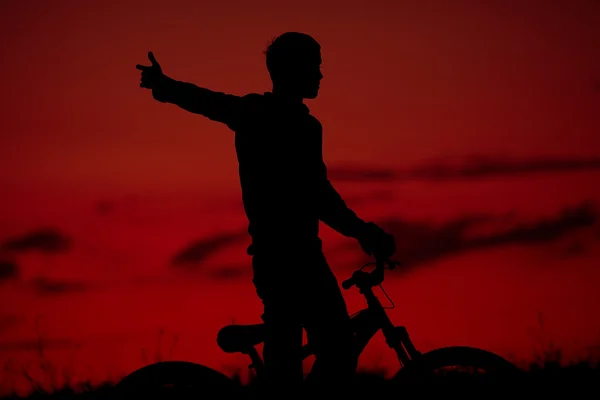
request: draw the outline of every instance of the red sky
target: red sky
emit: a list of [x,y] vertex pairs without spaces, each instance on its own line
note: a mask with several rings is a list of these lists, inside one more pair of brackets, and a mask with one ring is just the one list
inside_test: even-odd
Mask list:
[[[147,51],[152,50],[167,75],[212,89],[240,95],[270,90],[263,52],[270,39],[288,30],[310,33],[322,44],[324,80],[319,98],[306,103],[324,125],[324,154],[336,187],[361,217],[382,223],[394,232],[406,270],[389,275],[385,287],[397,306],[389,313],[398,324],[405,324],[422,350],[453,344],[480,346],[520,362],[532,360],[541,347],[552,342],[570,359],[587,356],[600,346],[599,291],[600,231],[597,219],[600,196],[600,4],[596,1],[545,2],[463,1],[450,2],[324,1],[222,1],[209,6],[195,1],[7,1],[0,4],[2,115],[0,122],[0,245],[0,365],[6,365],[0,390],[28,387],[21,368],[43,380],[37,338],[44,339],[44,359],[62,376],[97,382],[124,374],[153,361],[162,328],[162,357],[203,363],[226,373],[247,364],[243,356],[223,354],[214,341],[219,328],[233,320],[242,323],[259,322],[260,304],[249,279],[250,260],[243,251],[249,242],[241,202],[232,132],[212,121],[153,100],[149,92],[140,88],[136,63],[147,64]],[[324,227],[325,252],[337,276],[343,280],[362,261],[358,245]],[[361,367],[395,369],[396,364],[379,336],[361,359]],[[171,259],[187,248],[215,238],[214,252],[176,266]],[[351,313],[363,306],[358,293],[346,292]],[[373,179],[373,169],[386,179]],[[231,244],[218,239],[232,235]]]

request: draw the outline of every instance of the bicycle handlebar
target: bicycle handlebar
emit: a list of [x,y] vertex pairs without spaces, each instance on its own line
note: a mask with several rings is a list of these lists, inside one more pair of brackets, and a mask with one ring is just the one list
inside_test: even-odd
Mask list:
[[354,286],[356,283],[354,278],[356,278],[353,275],[352,277],[345,280],[341,283],[342,288],[346,290]]
[[358,270],[353,273],[352,277],[343,281],[341,285],[343,289],[347,290],[356,285],[361,286],[363,283],[368,284],[371,286],[375,286],[379,284],[383,281],[383,272],[386,263],[390,267],[388,268],[393,269],[398,263],[389,259],[382,259],[376,258],[376,266],[375,270],[369,273],[362,271],[362,269]]

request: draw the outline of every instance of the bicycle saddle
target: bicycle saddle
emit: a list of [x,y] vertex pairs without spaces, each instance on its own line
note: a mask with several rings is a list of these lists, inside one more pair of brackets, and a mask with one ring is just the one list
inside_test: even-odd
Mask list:
[[253,347],[263,342],[265,334],[264,331],[264,324],[254,324],[252,325],[229,325],[224,327],[218,332],[217,339],[217,344],[224,352],[231,353],[240,352],[244,353]]

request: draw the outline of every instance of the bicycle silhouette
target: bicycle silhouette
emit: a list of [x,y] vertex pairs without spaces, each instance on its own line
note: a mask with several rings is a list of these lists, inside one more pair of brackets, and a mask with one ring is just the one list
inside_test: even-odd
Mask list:
[[[384,268],[392,269],[399,263],[389,260],[379,260],[364,265],[353,273],[352,277],[342,282],[342,287],[346,289],[357,287],[366,300],[367,307],[353,315],[351,319],[355,335],[354,356],[358,358],[373,336],[381,330],[390,349],[395,351],[401,368],[392,378],[392,383],[421,383],[430,382],[446,370],[454,371],[458,368],[466,368],[469,373],[476,373],[503,379],[517,375],[521,372],[514,364],[494,353],[482,349],[465,346],[453,346],[440,348],[422,353],[415,348],[405,327],[394,325],[380,301],[373,291],[374,286],[381,286],[384,279]],[[147,391],[154,393],[159,389],[183,390],[218,385],[232,393],[240,393],[240,384],[222,373],[202,365],[183,361],[165,361],[142,367],[121,380],[117,387],[128,393]],[[227,353],[242,353],[248,355],[252,362],[249,367],[256,371],[256,378],[260,380],[263,364],[256,347],[264,341],[264,328],[262,323],[252,325],[227,325],[218,332],[217,341],[220,348]],[[313,355],[309,343],[303,346],[303,359]],[[363,271],[368,265],[376,265],[372,272]],[[226,393],[221,391],[220,396]]]

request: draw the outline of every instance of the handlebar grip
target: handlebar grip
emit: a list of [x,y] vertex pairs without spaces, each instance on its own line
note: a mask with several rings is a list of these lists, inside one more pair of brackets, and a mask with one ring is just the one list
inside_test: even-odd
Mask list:
[[386,264],[388,264],[390,270],[399,264],[389,259],[381,258],[376,258],[376,270],[368,274],[362,271],[362,269],[355,272],[352,277],[343,281],[341,285],[343,289],[347,290],[357,284],[357,280],[363,282],[361,281],[365,279],[374,278],[371,283],[376,285],[380,283],[383,279],[383,275],[375,277],[377,275],[373,275],[377,272],[382,274]]
[[351,277],[351,278],[344,280],[341,285],[343,289],[347,290],[355,285],[354,277]]

